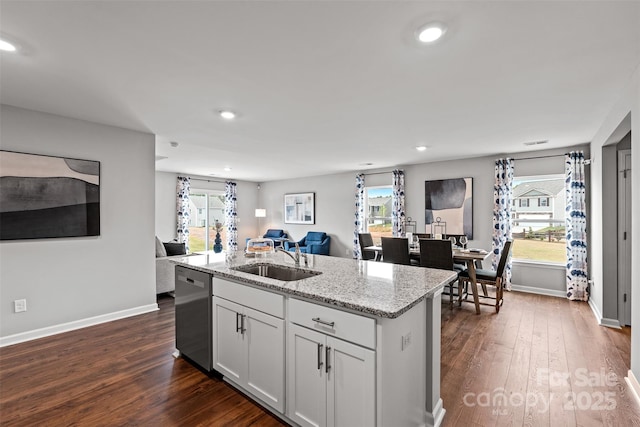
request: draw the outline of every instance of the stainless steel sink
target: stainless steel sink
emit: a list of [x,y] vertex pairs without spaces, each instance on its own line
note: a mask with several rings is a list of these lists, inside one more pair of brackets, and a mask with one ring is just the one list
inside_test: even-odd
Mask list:
[[314,271],[291,267],[271,264],[249,264],[236,267],[230,269],[242,272],[270,278],[283,281],[291,281],[300,280],[319,275],[321,272]]

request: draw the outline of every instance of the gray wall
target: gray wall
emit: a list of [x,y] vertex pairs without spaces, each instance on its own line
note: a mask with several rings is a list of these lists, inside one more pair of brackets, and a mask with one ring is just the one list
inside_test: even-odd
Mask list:
[[[101,235],[97,237],[10,241],[0,243],[0,337],[24,333],[121,311],[145,307],[147,311],[156,307],[153,223],[154,213],[154,135],[11,107],[2,105],[0,112],[2,149],[7,150],[101,161],[100,191],[101,195]],[[28,312],[13,313],[13,300],[27,298]]]
[[161,241],[166,242],[173,240],[177,237],[176,193],[177,174],[173,173],[159,172],[155,172],[155,232]]
[[[155,228],[156,235],[163,241],[170,241],[176,237],[176,185],[177,173],[155,172],[155,207],[156,211]],[[246,237],[257,237],[257,221],[255,213],[258,190],[257,183],[245,181],[236,181],[238,220],[238,246],[240,250],[244,250]],[[225,187],[224,182],[212,181],[210,177],[191,176],[191,189],[217,190],[224,191]],[[261,228],[264,228],[264,219],[261,223]]]
[[[299,240],[303,238],[308,231],[322,231],[328,233],[332,237],[330,254],[334,256],[350,257],[352,252],[355,183],[354,173],[344,173],[291,180],[273,181],[262,184],[258,194],[258,207],[266,209],[267,216],[261,222],[261,234],[268,228],[282,228],[289,233],[290,239]],[[302,193],[304,192],[315,192],[315,225],[283,224],[284,193]]]
[[[603,151],[603,147],[610,143],[610,138],[628,115],[631,117],[631,134],[632,168],[636,171],[640,170],[640,67],[635,70],[627,87],[620,93],[620,97],[594,137],[591,146],[592,157],[595,161],[591,166],[591,175],[592,183],[590,192],[592,197],[591,214],[592,219],[590,229],[592,240],[592,253],[590,265],[591,273],[594,283],[590,300],[596,314],[602,313],[605,294],[617,294],[617,283],[605,281],[605,257],[604,252],[608,250],[604,245],[605,224],[608,220],[605,195],[605,176],[612,173],[611,167],[600,155]],[[632,201],[632,273],[632,325],[636,326],[631,329],[631,370],[636,380],[640,379],[640,326],[640,284],[640,214],[640,197],[634,197]],[[640,173],[632,173],[632,186],[635,195],[640,187]]]
[[[331,256],[351,257],[354,228],[355,172],[263,183],[259,194],[258,205],[267,209],[266,227],[284,228],[294,240],[301,239],[309,231],[324,231],[332,236]],[[418,233],[425,231],[424,205],[424,181],[429,180],[462,177],[473,177],[473,205],[474,238],[469,243],[471,247],[491,249],[494,175],[494,162],[499,156],[401,166],[405,173],[405,203],[406,215],[416,221]],[[550,268],[545,265],[538,265],[515,263],[513,269],[513,283],[531,291],[563,296],[566,288],[564,268]],[[283,224],[283,198],[285,193],[316,192],[316,225]],[[564,157],[556,157],[549,159],[516,161],[517,175],[564,173]],[[390,185],[393,179],[389,170],[374,170],[365,177],[367,186]],[[580,149],[589,154],[589,145],[582,145],[574,147],[536,152],[534,156],[562,154],[571,149]],[[526,157],[532,153],[511,153],[509,157]]]
[[617,258],[618,239],[617,220],[618,211],[617,190],[617,149],[616,145],[604,146],[602,152],[602,163],[605,170],[612,171],[614,173],[604,173],[602,179],[602,195],[603,217],[608,219],[602,223],[602,243],[603,247],[602,256],[602,283],[611,283],[617,285],[608,292],[603,292],[602,297],[601,315],[605,319],[611,319],[611,321],[617,321],[618,317],[618,300],[617,283],[618,279],[617,274],[618,269]]

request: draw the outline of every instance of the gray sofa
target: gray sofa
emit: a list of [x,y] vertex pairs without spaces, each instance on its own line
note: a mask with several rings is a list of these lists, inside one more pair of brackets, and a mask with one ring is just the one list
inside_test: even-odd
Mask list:
[[181,258],[188,255],[179,255],[175,256],[156,257],[156,294],[171,292],[175,291],[175,265],[169,261],[173,259]]

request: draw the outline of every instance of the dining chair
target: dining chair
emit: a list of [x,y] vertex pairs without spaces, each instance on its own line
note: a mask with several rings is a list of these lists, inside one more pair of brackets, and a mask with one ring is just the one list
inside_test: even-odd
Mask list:
[[[453,309],[453,301],[455,296],[459,300],[462,298],[463,290],[462,282],[459,280],[459,276],[464,267],[460,267],[456,268],[456,264],[454,264],[453,257],[452,242],[448,240],[419,239],[420,249],[420,267],[448,270],[452,270],[457,273],[456,277],[447,284],[443,293],[450,295],[450,309]],[[454,294],[454,283],[458,282],[457,292]]]
[[[508,239],[503,246],[498,265],[496,270],[482,269],[476,269],[476,282],[483,287],[484,295],[479,295],[480,298],[486,298],[492,300],[496,300],[494,304],[479,302],[483,305],[494,306],[497,314],[503,302],[503,276],[505,267],[510,254],[513,241]],[[467,271],[459,273],[460,278],[464,283],[465,291],[471,282],[471,281]],[[486,285],[495,286],[496,290],[495,297],[486,294]]]
[[411,265],[408,241],[408,238],[388,237],[382,237],[382,258],[383,262],[407,265]]
[[361,253],[361,258],[364,260],[371,260],[376,258],[376,252],[372,250],[366,250],[363,248],[370,246],[374,246],[372,235],[369,233],[359,233],[358,236]]

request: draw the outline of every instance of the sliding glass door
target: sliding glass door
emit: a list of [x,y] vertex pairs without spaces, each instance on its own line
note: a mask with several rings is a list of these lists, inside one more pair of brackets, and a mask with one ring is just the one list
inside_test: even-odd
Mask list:
[[[215,222],[224,224],[224,194],[222,191],[202,190],[192,189],[190,195],[190,206],[189,245],[191,252],[198,252],[208,250],[212,250],[215,243],[216,231]],[[226,240],[224,226],[220,230],[221,242],[224,247]]]

